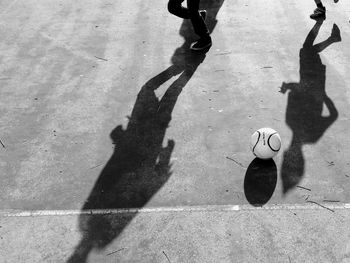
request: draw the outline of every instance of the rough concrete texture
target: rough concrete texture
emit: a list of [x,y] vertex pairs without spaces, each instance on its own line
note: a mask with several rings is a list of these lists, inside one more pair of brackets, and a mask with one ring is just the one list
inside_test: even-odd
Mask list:
[[[350,204],[350,150],[348,137],[350,92],[349,62],[350,56],[350,1],[341,0],[336,4],[326,0],[327,18],[322,25],[308,18],[314,7],[313,1],[202,0],[202,7],[208,10],[207,21],[214,43],[207,54],[193,54],[187,49],[195,37],[190,23],[167,13],[167,1],[146,0],[116,1],[98,0],[70,1],[16,0],[0,2],[0,90],[0,161],[1,187],[1,235],[0,258],[7,262],[65,262],[87,232],[80,251],[92,262],[243,262],[349,262],[348,209],[334,213],[326,210],[304,210],[296,216],[286,208],[278,211],[249,210],[249,212],[153,213],[127,216],[122,219],[80,216],[8,217],[5,211],[42,210],[81,210],[220,205],[239,205],[256,206],[277,204],[302,205],[310,201],[325,205],[332,201]],[[273,127],[282,137],[282,149],[269,165],[256,163],[249,147],[250,135],[260,127]],[[108,252],[126,248],[108,257]],[[97,247],[102,248],[99,252],[89,253]]]
[[[343,263],[350,262],[350,234],[349,227],[350,219],[348,210],[337,210],[333,212],[322,208],[318,209],[264,210],[225,212],[220,211],[139,213],[124,231],[107,245],[105,243],[106,237],[111,238],[127,215],[120,216],[114,215],[103,215],[104,221],[109,222],[109,227],[104,228],[90,240],[95,242],[85,262],[218,262],[287,262],[339,262]],[[68,262],[75,245],[79,243],[81,233],[76,223],[77,216],[41,216],[29,217],[1,218],[1,255],[5,259],[1,262]],[[85,216],[91,220],[94,216]],[[103,235],[105,239],[98,241]],[[84,262],[80,260],[71,262]]]

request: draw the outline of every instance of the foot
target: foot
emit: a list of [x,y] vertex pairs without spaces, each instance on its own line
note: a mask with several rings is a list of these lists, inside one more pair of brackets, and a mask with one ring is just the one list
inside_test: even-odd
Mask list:
[[334,0],[334,3],[336,3],[340,0]]
[[207,11],[205,10],[200,10],[199,13],[201,17],[202,17],[205,22],[206,19]]
[[331,38],[334,40],[332,41],[339,42],[341,41],[341,39],[340,31],[337,25],[335,24],[333,24],[332,32],[331,34]]
[[202,38],[201,38],[197,41],[191,44],[191,45],[190,49],[194,51],[202,51],[209,48],[212,44],[211,38],[209,35],[208,37]]
[[324,7],[317,7],[314,11],[310,16],[311,19],[324,19],[322,20],[326,19],[326,8]]

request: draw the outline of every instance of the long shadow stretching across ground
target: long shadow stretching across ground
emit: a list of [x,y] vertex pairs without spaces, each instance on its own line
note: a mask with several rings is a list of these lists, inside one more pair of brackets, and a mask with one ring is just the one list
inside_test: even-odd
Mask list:
[[[189,48],[191,43],[195,40],[190,20],[184,20],[180,30],[180,35],[184,37],[185,43],[175,51],[171,59],[172,65],[168,68],[144,84],[139,92],[126,129],[119,125],[111,133],[111,138],[116,147],[113,154],[102,171],[95,185],[81,210],[142,208],[165,183],[171,175],[171,169],[170,158],[175,145],[174,140],[168,140],[166,148],[162,146],[167,128],[171,120],[171,115],[179,95],[198,67],[206,57],[205,53],[192,53]],[[102,250],[115,239],[135,216],[135,212],[114,215],[80,215],[79,224],[82,237],[74,252],[68,260],[69,263],[76,262],[86,262],[89,254],[93,249]],[[203,1],[203,6],[208,12],[206,21],[211,33],[217,22],[215,18],[224,0],[214,1]],[[157,98],[155,90],[176,75],[180,75],[169,87],[161,99]]]
[[[288,97],[288,103],[286,113],[286,123],[292,129],[293,135],[291,143],[288,149],[284,152],[281,172],[281,176],[283,185],[283,193],[285,194],[300,182],[304,173],[304,166],[305,162],[302,151],[302,146],[306,144],[314,144],[319,140],[330,125],[337,119],[338,115],[337,109],[332,101],[327,95],[325,90],[326,74],[326,66],[322,64],[319,53],[332,44],[341,41],[339,28],[334,23],[330,37],[324,41],[314,45],[315,40],[322,25],[323,21],[317,21],[307,36],[302,49],[300,51],[300,83],[283,83],[281,89],[282,94],[289,90]],[[329,112],[328,116],[322,116],[323,105],[326,106]]]

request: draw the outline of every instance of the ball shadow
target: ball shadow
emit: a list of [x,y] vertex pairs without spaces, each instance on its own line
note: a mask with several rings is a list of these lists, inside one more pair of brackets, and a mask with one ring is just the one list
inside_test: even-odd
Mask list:
[[255,158],[250,164],[247,169],[245,176],[244,185],[244,190],[246,198],[249,203],[254,206],[261,206],[265,204],[269,201],[273,194],[276,187],[277,181],[277,168],[275,163],[273,159],[265,160]]

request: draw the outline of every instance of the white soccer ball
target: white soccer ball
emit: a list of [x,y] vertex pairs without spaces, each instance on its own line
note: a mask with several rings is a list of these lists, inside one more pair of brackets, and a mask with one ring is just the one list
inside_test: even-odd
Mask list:
[[254,132],[251,137],[251,142],[250,146],[252,151],[255,156],[261,159],[270,159],[277,155],[277,154],[281,147],[281,139],[279,134],[274,129],[270,128],[261,128]]

